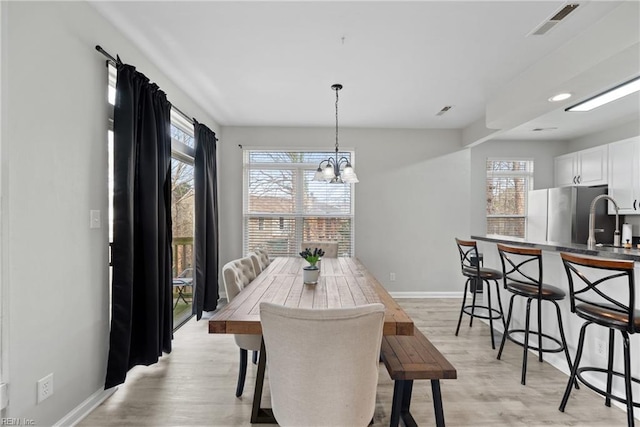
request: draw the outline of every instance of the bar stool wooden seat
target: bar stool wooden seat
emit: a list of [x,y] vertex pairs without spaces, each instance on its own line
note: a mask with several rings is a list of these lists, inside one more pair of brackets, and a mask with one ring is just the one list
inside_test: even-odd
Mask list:
[[[456,243],[459,251],[461,268],[461,272],[466,279],[463,300],[455,335],[458,335],[463,314],[466,314],[470,316],[469,326],[472,327],[473,318],[476,317],[489,320],[491,332],[491,338],[492,348],[495,349],[495,340],[494,335],[493,320],[501,318],[504,326],[504,319],[500,295],[498,282],[502,277],[502,273],[497,270],[481,267],[479,261],[480,259],[477,248],[477,242],[472,240],[464,240],[456,238]],[[487,296],[487,305],[477,301],[476,297],[479,292],[478,286],[486,282]],[[490,281],[494,282],[498,301],[498,309],[492,307]],[[472,292],[472,303],[467,306],[466,301],[468,292]],[[475,288],[470,287],[470,284],[475,285]]]
[[[557,302],[565,298],[565,292],[559,288],[543,283],[542,250],[534,248],[517,247],[498,244],[497,246],[501,261],[504,284],[504,288],[512,293],[509,306],[505,328],[497,358],[500,359],[507,339],[523,347],[523,355],[521,379],[521,384],[526,386],[527,357],[529,349],[537,350],[539,363],[543,361],[543,352],[564,352],[570,371],[572,366],[566,342],[560,309]],[[542,302],[550,302],[555,306],[560,339],[543,332],[542,321]],[[508,329],[511,324],[513,303],[516,296],[526,298],[526,307],[525,328]],[[534,299],[537,303],[537,330],[531,330],[530,325],[531,304]],[[524,334],[524,342],[520,341],[514,338],[513,334]],[[556,345],[544,347],[543,338],[551,341]],[[530,343],[530,335],[537,337],[537,346]]]
[[[611,406],[611,398],[626,405],[628,426],[634,426],[633,408],[640,406],[640,402],[634,402],[632,394],[632,382],[640,384],[638,379],[631,376],[631,357],[629,335],[640,332],[640,310],[635,308],[634,269],[634,261],[629,261],[593,258],[566,253],[560,253],[568,277],[570,293],[571,311],[586,321],[581,328],[573,369],[559,409],[564,412],[570,395],[572,382],[578,380],[589,388],[605,397],[605,406]],[[580,365],[585,339],[586,328],[594,323],[609,329],[607,368]],[[620,332],[623,340],[624,362],[624,373],[613,369],[614,352],[614,339],[616,330]],[[587,372],[607,373],[606,389],[599,388],[582,375]],[[612,376],[624,378],[625,388],[625,395],[621,396],[612,394]]]

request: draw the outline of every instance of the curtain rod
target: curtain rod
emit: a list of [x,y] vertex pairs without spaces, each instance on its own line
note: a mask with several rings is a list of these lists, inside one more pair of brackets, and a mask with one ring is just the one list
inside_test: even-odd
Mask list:
[[[103,49],[100,45],[96,45],[95,48],[98,52],[102,53],[104,56],[108,58],[108,62],[112,63],[112,65],[116,66],[118,62],[122,62],[119,57],[115,58],[110,54]],[[171,106],[173,110],[174,110],[186,119],[192,123],[190,124],[194,124],[196,123],[195,119],[192,118],[183,112],[175,106],[172,104]]]

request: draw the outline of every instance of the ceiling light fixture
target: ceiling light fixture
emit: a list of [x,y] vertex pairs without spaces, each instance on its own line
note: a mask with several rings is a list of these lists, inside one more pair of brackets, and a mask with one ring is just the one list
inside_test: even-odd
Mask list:
[[331,183],[345,183],[349,184],[359,182],[356,174],[348,159],[344,156],[339,158],[338,127],[338,91],[344,87],[340,84],[335,84],[330,87],[336,92],[335,111],[336,125],[335,158],[329,157],[328,159],[321,161],[313,178],[313,181],[325,181]]
[[572,96],[572,94],[567,92],[563,92],[565,93],[559,93],[549,98],[548,99],[549,102],[557,102],[562,101],[568,99]]
[[578,112],[583,112],[590,111],[596,108],[635,92],[640,91],[640,76],[619,85],[604,92],[579,103],[565,109],[565,111]]

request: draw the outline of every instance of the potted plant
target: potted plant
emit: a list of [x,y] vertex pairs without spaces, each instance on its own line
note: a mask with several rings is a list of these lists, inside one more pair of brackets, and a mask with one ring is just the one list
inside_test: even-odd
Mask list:
[[310,265],[303,267],[303,280],[305,284],[316,284],[318,281],[319,273],[319,269],[316,264],[324,254],[324,251],[320,248],[315,248],[312,253],[311,248],[306,248],[305,250],[299,253],[301,257],[305,259]]

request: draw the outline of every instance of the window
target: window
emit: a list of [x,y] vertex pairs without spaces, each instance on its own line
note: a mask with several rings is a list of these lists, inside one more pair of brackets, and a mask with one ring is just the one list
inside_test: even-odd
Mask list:
[[[259,247],[265,247],[272,256],[296,256],[300,250],[302,241],[338,241],[338,256],[353,256],[354,208],[352,184],[331,184],[312,180],[319,163],[334,153],[327,152],[244,150],[244,252],[247,253]],[[343,155],[353,163],[353,152],[342,152]]]
[[173,307],[174,327],[178,327],[191,317],[193,296],[194,252],[194,223],[194,153],[193,146],[194,138],[193,125],[180,116],[172,112],[171,119],[172,152],[171,169],[171,206],[172,224],[173,284],[174,298]]
[[487,221],[487,234],[493,234],[525,238],[527,199],[528,193],[533,187],[533,160],[516,160],[488,159],[486,165],[486,189],[487,209],[486,213]]

